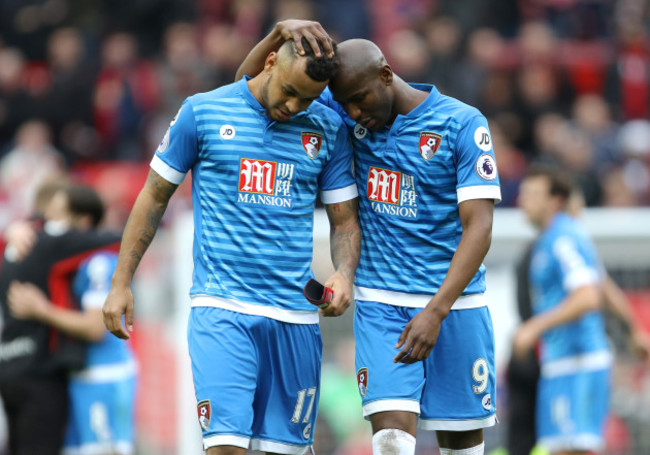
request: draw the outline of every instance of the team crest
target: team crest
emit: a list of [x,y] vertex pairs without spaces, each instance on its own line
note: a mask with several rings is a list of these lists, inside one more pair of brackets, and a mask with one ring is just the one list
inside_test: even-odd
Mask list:
[[321,148],[322,140],[322,136],[321,134],[309,131],[302,131],[301,134],[301,139],[303,147],[307,154],[311,159],[315,158],[319,153]]
[[425,161],[427,161],[434,156],[438,149],[441,143],[443,136],[439,134],[431,132],[421,132],[420,135],[419,146],[419,150],[421,155]]
[[201,428],[206,432],[209,428],[211,416],[211,409],[210,400],[202,400],[197,404],[198,416],[199,421]]
[[368,370],[366,367],[359,369],[357,373],[357,379],[359,391],[362,397],[365,397],[367,391],[368,379]]

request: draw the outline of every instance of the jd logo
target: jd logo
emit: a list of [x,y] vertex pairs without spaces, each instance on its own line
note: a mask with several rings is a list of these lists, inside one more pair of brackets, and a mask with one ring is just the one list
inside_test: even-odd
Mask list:
[[474,136],[474,140],[476,144],[481,150],[486,151],[490,151],[492,148],[491,142],[491,138],[489,132],[487,128],[483,126],[479,126],[475,131]]
[[231,125],[225,124],[227,125],[223,125],[220,129],[220,136],[224,139],[229,140],[234,138],[236,134],[236,132],[233,126]]

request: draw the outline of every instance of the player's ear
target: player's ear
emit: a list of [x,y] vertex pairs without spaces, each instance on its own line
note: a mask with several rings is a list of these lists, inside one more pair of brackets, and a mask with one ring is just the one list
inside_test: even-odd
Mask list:
[[385,84],[383,85],[389,86],[392,84],[393,80],[393,73],[391,67],[387,64],[386,64],[381,67],[379,74],[380,80]]
[[264,70],[264,71],[270,71],[276,64],[277,66],[278,56],[276,52],[270,52],[265,61]]

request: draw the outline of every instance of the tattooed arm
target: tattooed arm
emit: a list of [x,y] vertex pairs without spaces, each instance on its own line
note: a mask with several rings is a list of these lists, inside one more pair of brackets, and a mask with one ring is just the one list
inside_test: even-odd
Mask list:
[[[161,219],[167,207],[169,200],[177,187],[160,176],[151,169],[144,186],[137,198],[126,225],[122,240],[118,261],[112,280],[111,288],[103,308],[104,322],[109,331],[119,338],[129,339],[128,332],[133,332],[133,297],[130,287],[131,282],[142,257],[153,239]],[[122,315],[125,316],[126,331],[122,324]]]
[[325,285],[332,288],[334,292],[334,298],[328,307],[321,311],[324,316],[338,316],[344,313],[351,303],[353,297],[352,286],[360,255],[361,233],[358,221],[358,202],[356,198],[344,202],[326,205],[326,210],[330,223],[330,242],[331,256],[335,269],[334,274],[326,281]]

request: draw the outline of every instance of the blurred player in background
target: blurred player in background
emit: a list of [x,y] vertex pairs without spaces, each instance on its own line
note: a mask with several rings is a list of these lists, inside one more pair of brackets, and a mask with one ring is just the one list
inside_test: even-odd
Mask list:
[[[35,240],[29,249],[18,259],[15,254],[5,254],[0,271],[0,300],[3,322],[0,356],[0,388],[9,426],[9,446],[11,455],[46,454],[59,455],[68,418],[68,376],[71,371],[83,368],[86,360],[86,345],[77,337],[89,329],[84,322],[77,324],[83,315],[76,311],[77,303],[72,297],[71,284],[82,262],[100,250],[117,248],[119,238],[116,234],[96,232],[93,228],[101,217],[101,204],[95,193],[88,194],[86,190],[78,187],[66,187],[53,195],[60,201],[67,200],[71,214],[69,222],[54,220],[44,225],[44,230],[35,232]],[[38,317],[33,317],[24,300],[30,301],[37,298]]]
[[[524,356],[521,352],[513,352],[508,365],[507,380],[509,411],[508,438],[508,454],[513,455],[528,455],[536,444],[535,421],[537,402],[537,384],[539,380],[539,362],[535,349],[531,348]],[[628,328],[630,348],[645,362],[650,361],[650,338],[634,317],[629,301],[622,290],[605,270],[601,268],[604,278],[602,283],[603,305]],[[536,242],[532,242],[517,266],[517,297],[520,319],[525,323],[533,314],[529,281],[531,255]],[[566,208],[567,213],[578,220],[586,204],[580,188],[573,186]]]
[[[414,454],[417,422],[423,429],[436,430],[442,454],[482,455],[484,448],[482,429],[496,423],[494,343],[491,318],[485,297],[485,270],[482,261],[490,246],[494,202],[500,200],[499,182],[487,120],[478,110],[439,93],[433,85],[410,85],[394,74],[377,45],[365,40],[348,40],[337,47],[342,68],[320,100],[339,112],[351,135],[355,156],[355,172],[360,195],[360,222],[363,228],[362,253],[355,283],[355,326],[357,377],[365,415],[372,422],[374,454]],[[277,48],[284,38],[306,37],[311,45],[331,42],[320,26],[313,22],[285,21],[253,49],[238,71],[238,76],[258,73],[264,54]]]
[[541,338],[540,377],[538,388],[536,427],[538,442],[552,453],[560,454],[599,451],[603,446],[603,427],[607,413],[609,396],[609,376],[612,358],[601,312],[603,274],[595,249],[583,228],[566,210],[572,188],[570,178],[558,169],[543,167],[531,167],[521,186],[518,202],[528,218],[542,233],[532,249],[530,268],[530,281],[534,315],[520,326],[513,339],[514,355],[524,356],[537,341]]
[[[203,431],[203,442],[208,454],[244,454],[248,448],[272,453],[301,454],[311,450],[318,403],[322,344],[316,307],[308,303],[301,290],[311,276],[313,213],[319,190],[331,224],[331,253],[336,272],[324,283],[334,290],[334,298],[323,314],[330,317],[342,314],[351,302],[354,274],[359,258],[360,233],[357,217],[357,191],[351,171],[352,156],[347,133],[336,113],[313,101],[319,96],[338,67],[338,60],[308,54],[300,57],[292,40],[265,57],[264,70],[256,77],[188,98],[172,122],[152,161],[149,177],[135,204],[128,221],[111,290],[104,306],[105,325],[118,337],[127,338],[133,329],[133,298],[129,286],[141,258],[153,238],[171,195],[191,168],[194,209],[194,268],[188,336],[200,426]],[[126,330],[121,324],[126,313]]]
[[[133,453],[133,410],[136,370],[134,357],[129,346],[108,334],[103,322],[101,309],[110,288],[110,282],[117,259],[117,253],[104,251],[92,255],[81,264],[72,282],[72,293],[80,305],[80,309],[56,307],[42,290],[30,283],[15,282],[9,287],[8,302],[12,315],[17,318],[35,320],[88,343],[84,368],[71,374],[69,387],[70,401],[70,414],[65,443],[64,453],[83,455],[128,455]],[[89,187],[70,185],[57,190],[44,213],[47,222],[61,229],[74,229],[80,231],[87,231],[95,228],[103,215],[104,210],[102,202],[97,193]]]

